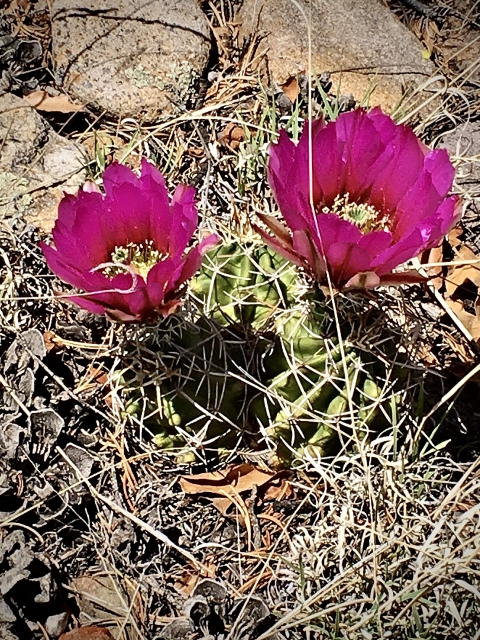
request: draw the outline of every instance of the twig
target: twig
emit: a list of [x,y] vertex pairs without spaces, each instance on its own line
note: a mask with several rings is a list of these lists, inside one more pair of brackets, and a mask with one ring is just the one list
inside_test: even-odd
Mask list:
[[157,530],[142,520],[97,491],[90,482],[61,448],[57,446],[56,450],[59,454],[75,472],[80,480],[86,485],[93,497],[101,501],[118,514],[122,515],[160,541],[168,547],[176,551],[191,562],[197,570],[204,572],[209,576],[212,576],[212,571],[200,562],[188,551],[177,545],[162,532]]
[[431,19],[437,18],[439,15],[438,11],[428,6],[419,0],[403,0],[404,4],[406,4],[420,13]]
[[[476,341],[468,330],[449,306],[443,297],[433,284],[427,281],[426,285],[437,301],[444,310],[449,316],[453,322],[471,345],[475,345]],[[429,265],[422,265],[417,257],[413,261],[418,272],[422,275],[428,278],[428,275],[424,266],[428,267]]]
[[254,549],[258,549],[262,547],[262,538],[261,531],[257,515],[255,511],[255,505],[257,497],[258,488],[257,485],[253,485],[250,496],[247,502],[247,506],[250,517],[252,527],[253,539],[253,545]]

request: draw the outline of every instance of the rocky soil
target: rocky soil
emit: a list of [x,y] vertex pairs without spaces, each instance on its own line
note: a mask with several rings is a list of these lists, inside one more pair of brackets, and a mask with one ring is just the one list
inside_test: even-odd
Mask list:
[[[480,270],[474,261],[480,250],[479,9],[474,1],[341,0],[308,3],[301,0],[116,0],[0,0],[0,637],[10,640],[36,639],[91,640],[157,638],[262,639],[271,638],[477,638],[480,625],[479,594],[479,359],[478,306]],[[409,427],[401,424],[371,446],[368,461],[357,456],[305,461],[295,470],[273,470],[259,454],[242,450],[226,464],[198,456],[194,464],[153,446],[148,428],[126,416],[118,386],[127,363],[125,347],[143,341],[142,327],[133,333],[58,300],[63,285],[49,272],[37,243],[50,233],[63,192],[75,193],[87,178],[98,181],[105,166],[117,158],[136,168],[143,154],[160,167],[171,186],[181,180],[196,185],[203,226],[213,222],[242,235],[255,208],[274,206],[265,178],[265,154],[272,132],[282,123],[307,116],[310,96],[314,113],[335,104],[345,110],[359,104],[379,105],[413,127],[427,144],[447,147],[458,167],[455,188],[467,203],[463,227],[445,245],[438,261],[462,259],[462,275],[443,266],[446,282],[437,297],[415,286],[392,298],[383,294],[375,301],[403,320],[409,344],[424,350],[420,400]],[[462,332],[451,313],[468,314],[467,332]],[[308,90],[309,69],[316,76]]]

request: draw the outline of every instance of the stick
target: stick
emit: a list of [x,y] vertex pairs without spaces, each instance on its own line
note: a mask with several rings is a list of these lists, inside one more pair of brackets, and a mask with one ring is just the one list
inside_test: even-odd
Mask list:
[[56,450],[60,455],[75,472],[80,480],[86,485],[93,496],[108,506],[114,511],[128,519],[132,522],[169,547],[179,553],[193,564],[197,570],[204,572],[211,577],[212,571],[200,562],[188,551],[177,545],[172,541],[163,533],[157,530],[108,498],[99,493],[73,462],[64,452],[61,448],[57,446]]

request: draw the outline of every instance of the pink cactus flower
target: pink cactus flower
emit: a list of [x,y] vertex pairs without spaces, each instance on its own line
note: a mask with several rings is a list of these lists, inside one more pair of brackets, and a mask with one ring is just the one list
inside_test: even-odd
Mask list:
[[186,250],[198,225],[198,215],[194,200],[195,188],[183,185],[178,186],[170,203],[164,178],[154,166],[143,159],[140,177],[124,165],[114,163],[105,170],[103,176],[104,196],[95,185],[88,184],[76,196],[65,195],[60,203],[58,217],[53,230],[54,247],[41,242],[41,247],[49,267],[59,278],[84,293],[68,296],[69,300],[93,313],[105,314],[112,319],[124,322],[143,322],[171,314],[181,303],[182,287],[200,267],[204,254],[219,241],[217,235],[208,235],[196,247]]
[[327,269],[335,289],[373,288],[379,285],[418,281],[419,275],[410,271],[392,272],[396,267],[439,243],[461,216],[461,200],[455,196],[448,197],[454,178],[454,169],[445,149],[429,150],[408,127],[396,124],[377,107],[369,112],[360,109],[340,115],[336,121],[326,124],[322,119],[313,121],[311,128],[312,174],[310,181],[309,154],[309,127],[306,123],[298,144],[291,141],[283,129],[277,142],[270,147],[269,181],[287,227],[270,215],[258,215],[269,231],[256,227],[266,243],[286,258],[306,270],[322,285],[328,284]]

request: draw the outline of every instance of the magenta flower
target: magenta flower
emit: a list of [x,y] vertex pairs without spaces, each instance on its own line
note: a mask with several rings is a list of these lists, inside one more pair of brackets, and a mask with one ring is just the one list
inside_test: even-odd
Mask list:
[[105,314],[113,319],[125,322],[146,321],[172,313],[179,306],[182,287],[199,268],[204,254],[219,241],[216,235],[208,235],[195,248],[185,251],[198,225],[198,215],[194,201],[195,189],[184,185],[178,186],[170,203],[164,178],[155,167],[143,158],[140,178],[124,165],[114,163],[105,170],[103,176],[104,196],[95,185],[88,184],[75,196],[65,195],[60,203],[58,217],[53,230],[54,248],[41,242],[41,247],[48,265],[56,275],[85,294],[68,296],[69,300],[93,313]]
[[429,150],[409,128],[395,123],[377,107],[368,113],[360,109],[340,115],[336,121],[326,124],[321,120],[312,121],[312,203],[310,198],[309,153],[309,127],[306,123],[298,145],[291,141],[285,130],[281,131],[278,143],[270,147],[269,181],[288,229],[272,216],[259,215],[271,234],[256,226],[266,243],[292,262],[305,269],[321,284],[327,284],[327,267],[333,286],[338,289],[355,288],[373,288],[380,284],[419,281],[419,276],[411,272],[391,273],[394,269],[426,249],[436,246],[461,217],[461,202],[457,196],[447,197],[453,183],[454,169],[445,150]]

